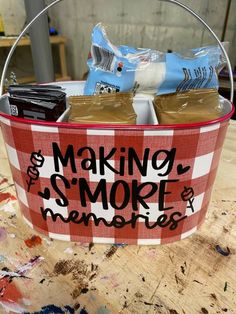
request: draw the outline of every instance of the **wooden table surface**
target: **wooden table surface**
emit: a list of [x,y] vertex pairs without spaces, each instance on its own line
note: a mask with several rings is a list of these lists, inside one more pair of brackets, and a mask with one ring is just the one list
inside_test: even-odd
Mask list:
[[38,234],[27,226],[21,219],[16,198],[2,137],[0,133],[0,295],[0,313],[37,313],[42,314],[57,313],[105,314],[128,313],[165,313],[169,314],[222,313],[236,313],[236,167],[236,121],[232,121],[228,131],[224,147],[211,202],[205,222],[198,232],[189,238],[172,244],[160,246],[116,246],[96,244],[85,244],[54,241]]

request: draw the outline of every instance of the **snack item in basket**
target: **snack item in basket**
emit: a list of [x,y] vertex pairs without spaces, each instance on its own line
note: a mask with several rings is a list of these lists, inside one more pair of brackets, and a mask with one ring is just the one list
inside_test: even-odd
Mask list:
[[39,120],[56,121],[63,113],[66,109],[66,93],[63,92],[59,86],[49,85],[44,85],[40,86],[34,85],[12,85],[8,87],[9,96],[9,101],[11,114],[19,117]]
[[53,91],[58,91],[62,90],[62,87],[58,85],[54,85],[50,84],[51,85],[40,85],[22,84],[15,84],[13,85],[9,85],[7,90],[10,94],[18,91],[46,91],[44,92]]
[[133,97],[132,93],[116,93],[114,94],[106,94],[90,96],[73,96],[69,97],[69,104],[71,105],[71,109],[69,117],[68,122],[74,123],[78,123],[85,124],[83,123],[102,124],[136,124],[136,115],[132,105],[133,101]]
[[157,117],[160,124],[178,124],[193,123],[213,120],[218,118],[223,115],[223,107],[220,102],[220,98],[217,90],[213,89],[200,89],[196,90],[191,90],[183,92],[173,93],[159,96],[155,96],[154,101],[154,106]]
[[23,118],[38,120],[49,121],[55,121],[60,117],[62,113],[61,110],[60,105],[57,104],[52,102],[38,100],[25,98],[16,96],[12,97],[8,97],[10,105],[11,115]]
[[55,103],[59,105],[61,113],[63,113],[66,108],[66,93],[62,91],[62,87],[55,85],[10,85],[8,89],[10,96],[15,97],[15,96],[20,98],[38,100],[42,101]]
[[207,88],[218,88],[218,83],[217,72],[223,68],[225,64],[223,54],[219,46],[212,46],[188,50],[181,54],[175,53],[165,53],[150,49],[139,48],[135,48],[127,46],[115,46],[109,41],[104,28],[99,22],[94,28],[92,34],[91,56],[88,60],[89,74],[85,85],[84,94],[91,95],[105,93],[134,91],[155,94],[165,94],[192,89]]

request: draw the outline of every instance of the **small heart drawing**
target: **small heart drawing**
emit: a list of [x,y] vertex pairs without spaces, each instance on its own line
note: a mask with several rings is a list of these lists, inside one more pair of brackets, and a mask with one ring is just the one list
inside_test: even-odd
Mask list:
[[183,167],[182,163],[181,165],[180,163],[177,167],[177,171],[178,175],[181,175],[187,172],[190,168],[190,166]]
[[50,198],[50,191],[47,187],[46,189],[45,187],[44,192],[38,192],[38,195],[47,200],[51,199]]

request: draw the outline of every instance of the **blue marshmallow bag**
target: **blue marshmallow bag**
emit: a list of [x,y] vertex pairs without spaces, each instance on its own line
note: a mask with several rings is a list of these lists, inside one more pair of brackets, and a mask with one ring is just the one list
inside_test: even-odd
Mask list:
[[89,69],[89,73],[84,90],[84,95],[91,95],[105,93],[135,91],[141,93],[155,94],[159,95],[200,88],[218,88],[218,81],[217,72],[222,69],[225,63],[220,46],[212,46],[195,49],[192,49],[183,54],[173,53],[165,53],[150,49],[135,48],[127,46],[114,46],[108,39],[104,27],[99,23],[93,29],[92,35],[91,58],[87,61]]

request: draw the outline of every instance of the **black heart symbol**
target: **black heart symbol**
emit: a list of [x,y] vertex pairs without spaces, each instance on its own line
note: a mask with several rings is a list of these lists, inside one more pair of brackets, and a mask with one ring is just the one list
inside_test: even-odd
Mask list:
[[38,195],[47,200],[51,199],[50,198],[50,191],[47,187],[46,189],[45,187],[44,192],[38,192]]
[[190,168],[190,166],[183,167],[182,163],[181,165],[180,163],[177,167],[177,171],[178,175],[181,175],[187,172]]

